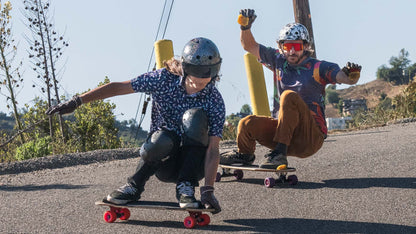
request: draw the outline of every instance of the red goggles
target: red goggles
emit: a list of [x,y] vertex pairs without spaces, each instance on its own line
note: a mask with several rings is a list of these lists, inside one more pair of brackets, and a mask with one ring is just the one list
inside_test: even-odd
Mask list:
[[294,51],[299,51],[303,50],[303,43],[285,43],[283,44],[283,48],[285,51],[289,51],[292,50],[293,47]]

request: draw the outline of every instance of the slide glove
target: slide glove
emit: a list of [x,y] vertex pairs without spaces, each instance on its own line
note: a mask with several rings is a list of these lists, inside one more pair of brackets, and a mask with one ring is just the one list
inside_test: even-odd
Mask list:
[[61,115],[71,113],[78,107],[82,104],[82,102],[81,98],[77,95],[76,95],[70,100],[64,103],[61,103],[57,105],[49,107],[47,111],[46,112],[47,115],[51,115],[55,113],[57,113]]
[[210,186],[202,186],[200,189],[201,199],[201,203],[207,208],[213,208],[216,210],[211,213],[215,214],[221,212],[221,208],[218,202],[213,193],[214,191],[214,187]]
[[349,79],[355,83],[357,82],[360,77],[361,68],[363,68],[360,65],[348,62],[342,69],[343,72],[347,75]]
[[240,25],[241,30],[246,30],[250,29],[252,24],[255,20],[257,16],[255,15],[255,11],[252,9],[243,9],[241,10],[237,21]]

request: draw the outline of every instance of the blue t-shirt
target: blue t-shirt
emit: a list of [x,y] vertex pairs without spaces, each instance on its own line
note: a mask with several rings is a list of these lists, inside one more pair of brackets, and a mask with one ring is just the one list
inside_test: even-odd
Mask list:
[[225,120],[225,107],[223,99],[221,95],[216,87],[214,82],[210,82],[204,89],[194,94],[188,95],[185,90],[183,77],[171,73],[165,68],[143,74],[131,80],[132,89],[136,92],[143,92],[150,93],[152,97],[152,108],[150,132],[162,129],[174,131],[181,136],[182,134],[182,118],[185,111],[192,108],[202,108],[205,112],[208,118],[209,136],[216,136],[222,138],[223,127]]
[[282,53],[281,55],[277,49],[260,45],[259,53],[261,58],[260,62],[274,72],[274,92],[273,113],[273,117],[277,117],[276,114],[279,109],[279,98],[284,90],[292,90],[298,93],[308,106],[312,113],[317,123],[321,127],[321,131],[326,135],[327,131],[325,116],[325,86],[328,84],[336,84],[336,74],[340,71],[340,67],[336,64],[311,58],[309,57],[300,64],[295,66],[289,65]]

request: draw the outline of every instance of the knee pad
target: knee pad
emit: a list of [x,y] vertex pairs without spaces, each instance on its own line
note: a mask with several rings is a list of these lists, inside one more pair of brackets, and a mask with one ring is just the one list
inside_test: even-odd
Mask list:
[[175,133],[163,130],[158,130],[153,133],[147,138],[145,143],[142,146],[140,150],[140,154],[143,160],[147,162],[162,162],[168,159],[170,155],[174,154],[178,150],[180,142],[179,137]]
[[200,108],[193,108],[188,110],[184,113],[182,121],[183,135],[183,145],[191,145],[204,146],[204,147],[208,146],[208,118],[204,111]]

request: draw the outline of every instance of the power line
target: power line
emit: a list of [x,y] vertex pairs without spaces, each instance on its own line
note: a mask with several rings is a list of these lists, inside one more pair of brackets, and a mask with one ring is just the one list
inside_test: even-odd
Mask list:
[[[174,2],[174,0],[165,0],[164,6],[162,12],[159,22],[159,23],[156,35],[154,41],[155,42],[160,39],[164,39],[170,17],[172,10]],[[142,110],[136,134],[136,138],[137,136],[139,131],[142,123],[144,119],[148,104],[150,101],[150,94],[144,93],[143,92],[140,96],[139,102],[136,113],[135,117],[135,121],[137,122],[137,118],[140,108],[143,99],[143,101]],[[156,64],[154,61],[153,65],[154,64],[152,69],[150,69],[153,60],[154,54],[154,46],[152,46],[152,50],[147,69],[148,73],[151,70],[155,70],[156,68]],[[159,38],[162,25],[163,23],[163,33],[161,37],[162,38]],[[163,20],[166,14],[166,12],[169,7],[166,19],[164,22]],[[167,7],[168,3],[171,6]],[[147,96],[144,99],[143,96]]]

